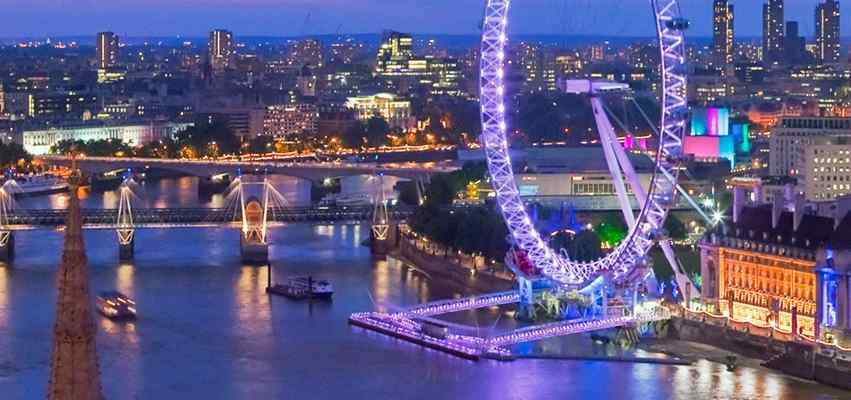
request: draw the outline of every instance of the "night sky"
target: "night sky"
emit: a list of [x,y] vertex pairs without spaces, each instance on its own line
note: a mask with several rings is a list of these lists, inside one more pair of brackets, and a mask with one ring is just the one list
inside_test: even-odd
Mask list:
[[[339,27],[343,33],[377,33],[385,28],[420,33],[476,34],[485,0],[0,0],[1,16],[0,37],[87,35],[100,30],[112,30],[124,36],[202,36],[213,27],[228,28],[241,35],[291,36],[305,34],[334,33]],[[567,34],[634,36],[648,36],[652,34],[647,0],[514,0],[511,27],[514,34]],[[758,37],[761,33],[761,0],[737,0],[736,35]],[[685,13],[693,22],[692,36],[708,36],[711,32],[711,0],[681,0]],[[814,23],[814,7],[818,0],[787,0],[787,19],[800,20],[803,33],[811,36]],[[843,27],[851,26],[851,8],[843,11]],[[304,23],[309,12],[309,24]]]

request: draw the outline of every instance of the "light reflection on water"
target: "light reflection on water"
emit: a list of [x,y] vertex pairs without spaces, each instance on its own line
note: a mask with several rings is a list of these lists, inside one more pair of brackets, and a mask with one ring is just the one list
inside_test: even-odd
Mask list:
[[[138,232],[135,262],[118,263],[115,233],[104,231],[86,231],[92,292],[117,289],[133,297],[138,302],[139,320],[129,323],[116,323],[97,316],[98,346],[107,399],[173,399],[189,397],[215,399],[296,398],[314,399],[387,398],[459,399],[474,396],[489,399],[808,399],[825,392],[838,399],[846,394],[781,376],[765,370],[742,367],[730,374],[723,365],[702,361],[690,367],[643,364],[523,360],[507,363],[488,361],[473,363],[346,325],[349,314],[378,307],[384,310],[425,301],[459,296],[457,289],[435,281],[393,259],[375,260],[360,242],[368,232],[368,226],[293,224],[273,231],[272,268],[276,281],[303,274],[333,281],[336,296],[331,304],[305,304],[266,295],[267,267],[244,266],[239,259],[238,234],[234,229],[203,229]],[[55,296],[54,278],[62,234],[55,232],[21,232],[16,236],[19,252],[13,268],[0,266],[0,393],[4,399],[44,399]],[[531,351],[609,351],[591,347],[587,336],[524,345]],[[509,317],[492,310],[454,315],[458,322],[510,328],[516,323]],[[170,207],[181,206],[183,200],[198,197],[194,186],[172,180],[156,187],[193,193],[164,193],[154,196]],[[102,195],[90,194],[89,206],[105,203]],[[54,195],[45,205],[63,197]]]

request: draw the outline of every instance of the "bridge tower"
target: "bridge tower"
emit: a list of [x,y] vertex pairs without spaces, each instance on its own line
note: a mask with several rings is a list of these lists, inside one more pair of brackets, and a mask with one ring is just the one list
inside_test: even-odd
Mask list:
[[244,187],[255,184],[242,182],[240,177],[237,183],[241,214],[241,226],[240,245],[243,262],[253,264],[265,264],[269,262],[268,251],[268,222],[274,200],[273,196],[281,196],[266,179],[259,185],[262,186],[262,200],[252,196],[247,198]]
[[387,206],[387,201],[384,186],[383,173],[376,178],[377,182],[373,198],[374,206],[371,229],[371,250],[374,255],[381,256],[385,256],[389,252],[393,245],[392,240],[393,236],[391,220]]
[[116,225],[117,227],[116,231],[119,244],[119,259],[123,261],[133,260],[135,247],[135,227],[133,221],[133,215],[131,202],[133,195],[131,188],[132,179],[128,178],[121,185],[119,189],[120,195]]
[[13,191],[15,183],[10,180],[0,188],[0,261],[9,262],[14,258],[14,235],[10,227],[9,215],[14,211],[14,198]]

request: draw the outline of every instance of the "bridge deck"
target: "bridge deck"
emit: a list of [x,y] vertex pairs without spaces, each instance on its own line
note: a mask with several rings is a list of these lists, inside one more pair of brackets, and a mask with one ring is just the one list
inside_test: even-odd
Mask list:
[[515,291],[509,291],[459,299],[452,299],[433,302],[415,306],[405,311],[397,314],[402,315],[411,315],[425,317],[489,307],[515,303],[519,302],[519,293]]
[[[147,229],[178,227],[219,226],[233,224],[240,220],[240,211],[232,209],[200,208],[163,208],[159,209],[133,209],[133,228]],[[373,216],[373,206],[361,206],[357,207],[323,207],[271,208],[268,215],[269,226],[273,226],[288,222],[367,221]],[[67,215],[67,210],[16,210],[7,216],[3,229],[14,230],[28,230],[43,227],[55,227],[64,225]],[[82,214],[84,226],[89,229],[111,229],[117,227],[118,209],[83,209]],[[394,219],[402,219],[411,215],[411,210],[402,208],[390,209],[390,216]]]

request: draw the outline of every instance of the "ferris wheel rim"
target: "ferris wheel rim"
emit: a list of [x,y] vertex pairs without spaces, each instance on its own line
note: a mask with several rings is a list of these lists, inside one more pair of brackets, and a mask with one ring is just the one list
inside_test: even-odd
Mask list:
[[480,95],[482,134],[481,140],[488,164],[488,169],[501,212],[515,244],[526,253],[532,263],[548,277],[561,284],[574,285],[588,282],[603,273],[613,273],[615,278],[629,274],[646,255],[661,229],[676,195],[677,166],[681,154],[687,108],[685,93],[686,88],[684,27],[676,27],[675,21],[681,20],[678,0],[649,0],[655,18],[660,57],[660,70],[662,87],[659,141],[652,178],[644,203],[626,237],[612,252],[592,262],[575,262],[560,255],[545,243],[531,221],[516,184],[509,154],[504,102],[505,90],[504,84],[508,15],[510,0],[487,0],[482,32],[480,70]]

